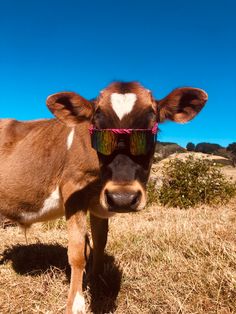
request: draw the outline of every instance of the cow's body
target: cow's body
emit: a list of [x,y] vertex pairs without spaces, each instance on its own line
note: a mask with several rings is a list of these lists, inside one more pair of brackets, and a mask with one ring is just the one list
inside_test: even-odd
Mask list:
[[29,225],[38,221],[44,221],[62,216],[64,213],[64,205],[63,195],[67,185],[71,183],[71,188],[69,194],[79,191],[97,179],[99,169],[95,151],[91,149],[89,141],[88,130],[89,126],[88,122],[83,122],[77,127],[69,128],[55,119],[35,121],[31,122],[21,122],[9,119],[0,121],[0,203],[1,212],[10,219],[15,220],[23,225]]
[[50,96],[47,101],[48,106],[58,119],[42,120],[27,122],[20,122],[8,119],[0,120],[0,209],[1,213],[24,226],[28,226],[35,222],[52,219],[65,215],[67,220],[68,230],[68,251],[69,261],[72,270],[70,288],[67,305],[67,313],[85,313],[85,305],[82,290],[82,277],[85,264],[84,254],[86,231],[86,211],[90,212],[94,252],[93,261],[93,273],[97,275],[103,271],[103,254],[107,239],[108,219],[117,212],[135,211],[140,210],[145,206],[146,200],[145,189],[149,174],[154,150],[154,143],[144,155],[137,156],[132,152],[129,141],[129,135],[119,135],[117,145],[111,153],[104,155],[92,148],[89,129],[92,123],[97,130],[110,129],[119,134],[121,129],[141,129],[143,133],[150,132],[156,122],[161,122],[167,119],[182,122],[192,119],[201,109],[208,96],[201,90],[188,88],[176,90],[163,100],[158,102],[154,100],[150,92],[137,83],[114,83],[102,92],[94,102],[90,102],[75,93],[61,93]]

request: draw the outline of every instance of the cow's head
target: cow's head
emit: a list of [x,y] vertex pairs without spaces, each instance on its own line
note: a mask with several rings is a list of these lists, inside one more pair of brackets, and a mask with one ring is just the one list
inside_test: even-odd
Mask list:
[[91,142],[94,149],[96,149],[100,164],[101,174],[101,178],[103,185],[100,197],[100,202],[104,210],[115,212],[124,212],[137,211],[143,208],[146,203],[146,185],[148,178],[155,147],[155,131],[158,124],[166,120],[170,120],[181,123],[184,123],[192,119],[202,108],[207,100],[207,94],[201,89],[187,87],[175,89],[168,96],[161,100],[155,100],[150,91],[146,89],[138,83],[134,82],[129,83],[115,82],[103,90],[95,101],[89,101],[74,93],[60,93],[49,97],[47,101],[47,105],[57,118],[68,125],[73,126],[84,120],[88,120],[92,123],[87,135],[91,137]]

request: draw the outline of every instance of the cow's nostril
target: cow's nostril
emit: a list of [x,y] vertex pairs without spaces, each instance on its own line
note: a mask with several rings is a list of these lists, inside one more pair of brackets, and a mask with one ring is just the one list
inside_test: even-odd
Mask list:
[[122,191],[115,191],[109,192],[111,191],[107,190],[105,192],[105,198],[110,210],[120,211],[124,210],[126,211],[135,210],[138,206],[140,202],[141,198],[141,191],[130,191],[126,192]]
[[106,201],[109,206],[110,207],[116,206],[115,205],[115,203],[116,195],[115,195],[107,190],[105,192]]
[[142,192],[139,191],[135,192],[132,196],[131,207],[134,208],[132,207],[136,208],[140,201],[141,197],[141,193]]

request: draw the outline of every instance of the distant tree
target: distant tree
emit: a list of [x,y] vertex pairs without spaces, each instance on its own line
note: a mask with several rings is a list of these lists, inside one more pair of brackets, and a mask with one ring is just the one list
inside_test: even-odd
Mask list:
[[226,149],[228,149],[226,150],[234,153],[236,153],[236,142],[232,142],[234,143],[229,144]]
[[218,144],[211,143],[207,143],[203,142],[204,143],[200,143],[196,145],[195,150],[196,152],[200,152],[208,154],[212,154],[217,153],[217,151],[222,148],[224,148]]
[[229,158],[231,159],[232,163],[233,166],[236,167],[236,142],[232,142],[234,143],[229,144],[226,149],[229,153]]
[[195,151],[195,144],[191,142],[189,142],[186,146],[187,151]]

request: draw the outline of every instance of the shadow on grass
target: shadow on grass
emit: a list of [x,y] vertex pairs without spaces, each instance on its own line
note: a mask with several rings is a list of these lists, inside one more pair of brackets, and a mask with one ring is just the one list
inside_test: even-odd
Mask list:
[[10,261],[12,262],[12,267],[15,271],[17,273],[21,275],[36,276],[44,273],[50,271],[50,269],[55,268],[65,272],[68,280],[70,276],[70,269],[67,258],[67,249],[59,244],[50,244],[36,243],[38,244],[22,245],[18,244],[8,248],[2,253],[2,257],[0,261],[0,264]]
[[[117,297],[120,290],[122,274],[122,272],[118,266],[116,265],[114,257],[109,255],[105,254],[104,259],[104,273],[97,278],[93,278],[90,271],[88,270],[86,278],[85,283],[89,288],[89,292],[91,296],[91,302],[90,306],[92,313],[97,314],[110,313],[114,313],[117,307],[116,302]],[[91,269],[92,261],[92,251],[90,257],[87,267],[88,269]]]
[[[68,263],[67,250],[66,248],[58,244],[48,244],[36,243],[38,244],[22,245],[17,245],[7,248],[1,255],[0,264],[11,262],[15,272],[21,275],[32,276],[36,276],[45,273],[50,273],[54,268],[64,272],[69,283],[70,280],[70,267]],[[98,278],[93,278],[90,271],[92,262],[92,249],[87,265],[87,271],[84,277],[83,288],[89,287],[89,292],[91,296],[91,305],[90,305],[92,312],[97,314],[108,313],[113,313],[116,309],[116,299],[120,289],[122,273],[118,266],[115,263],[114,257],[106,254],[105,253],[104,274]]]

